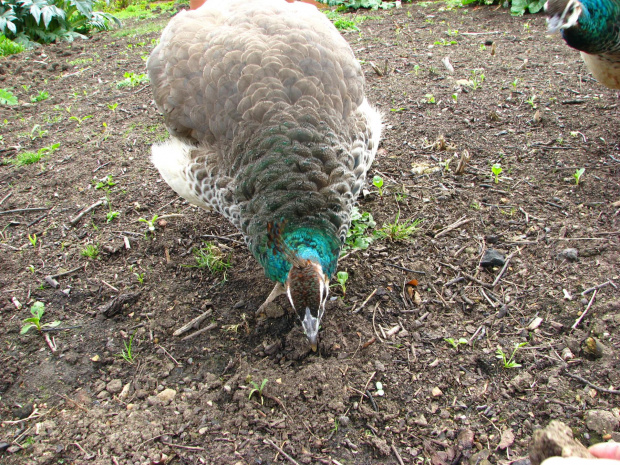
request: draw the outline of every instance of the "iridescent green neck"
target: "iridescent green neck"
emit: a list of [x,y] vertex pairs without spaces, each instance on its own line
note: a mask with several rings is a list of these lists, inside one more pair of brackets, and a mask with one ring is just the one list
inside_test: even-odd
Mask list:
[[586,53],[593,54],[620,53],[620,47],[618,44],[618,31],[616,26],[620,20],[620,3],[612,0],[581,0],[582,8],[582,12],[579,18],[577,25],[562,31],[563,37],[569,46]]

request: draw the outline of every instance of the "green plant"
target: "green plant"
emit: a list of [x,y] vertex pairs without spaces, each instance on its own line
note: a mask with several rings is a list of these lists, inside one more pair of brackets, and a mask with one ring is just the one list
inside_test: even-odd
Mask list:
[[[109,188],[115,186],[117,183],[113,181],[113,179],[112,175],[107,175],[106,177],[101,180],[97,182],[93,181],[94,186],[96,190],[104,188]],[[157,220],[155,218],[153,221]]]
[[140,273],[134,272],[133,274],[135,275],[138,281],[141,285],[144,284],[144,279],[145,273]]
[[385,395],[383,388],[383,384],[380,382],[376,382],[375,386],[376,386],[375,396],[376,395],[381,397]]
[[[512,0],[508,3],[511,3],[511,14],[515,16],[521,16],[527,11],[532,14],[538,13],[542,9],[544,5],[546,0]],[[502,0],[460,0],[463,6],[477,2],[483,4],[489,5],[494,3],[498,3],[502,4],[505,2]]]
[[520,80],[518,79],[520,78],[515,78],[513,82],[511,84],[516,91],[516,89]]
[[35,140],[38,138],[42,138],[48,134],[48,130],[43,130],[39,124],[35,124],[31,130],[30,133],[30,138],[31,140]]
[[129,341],[123,340],[124,347],[120,353],[116,354],[116,356],[121,358],[128,362],[128,363],[133,364],[135,360],[135,355],[133,351],[133,342],[135,337],[137,333],[137,330],[130,336]]
[[585,168],[579,168],[581,169],[577,169],[573,176],[575,180],[575,183],[578,187],[581,178],[585,171]]
[[499,176],[502,172],[503,170],[500,163],[496,163],[491,166],[491,170],[493,175],[495,179],[495,183],[498,184],[499,180]]
[[43,90],[36,95],[34,95],[30,97],[30,101],[33,103],[37,103],[38,102],[43,101],[49,98],[49,94],[47,91]]
[[454,349],[458,349],[459,345],[464,345],[468,344],[468,340],[465,338],[458,338],[460,339],[456,340],[453,338],[444,338],[444,341],[451,345]]
[[6,89],[0,89],[0,105],[16,105],[18,104],[18,100],[17,98],[10,90]]
[[439,40],[434,42],[434,45],[439,45],[446,46],[455,45],[459,43],[455,40],[452,40],[448,41],[444,38],[442,38]]
[[268,378],[264,378],[259,386],[255,381],[250,381],[250,383],[253,387],[250,391],[248,399],[251,399],[254,394],[257,393],[261,401],[261,404],[263,404],[263,391],[265,387],[268,382]]
[[420,68],[421,67],[417,64],[415,65],[414,66],[414,72],[416,76],[418,75]]
[[49,323],[41,324],[40,321],[42,317],[45,312],[45,305],[41,302],[37,301],[31,306],[30,311],[33,317],[22,320],[24,324],[21,329],[20,334],[24,334],[28,332],[33,327],[40,331],[45,327],[51,328],[56,327],[60,324],[60,321],[56,321]]
[[210,242],[206,242],[204,247],[193,250],[196,265],[190,266],[188,267],[199,268],[207,268],[212,273],[224,273],[233,266],[232,265],[229,258],[224,256],[221,250],[217,246]]
[[26,47],[32,46],[31,42],[50,43],[62,40],[71,41],[77,38],[85,38],[85,34],[91,29],[106,30],[113,24],[120,26],[120,21],[110,14],[92,10],[97,0],[10,0],[0,2],[0,33]]
[[33,233],[33,235],[28,235],[28,238],[30,242],[34,249],[35,247],[36,249],[37,241],[37,237],[36,233]]
[[406,221],[402,223],[399,222],[400,210],[396,216],[394,223],[384,223],[383,225],[375,234],[378,238],[383,239],[387,238],[393,241],[409,240],[414,233],[418,231],[419,225],[423,220],[418,218],[418,219]]
[[431,104],[435,104],[436,102],[434,95],[429,93],[430,94],[425,94],[426,103]]
[[376,224],[372,216],[369,212],[365,212],[361,213],[357,207],[353,207],[351,214],[351,225],[347,233],[342,254],[352,250],[364,250],[368,248],[373,239],[372,235],[367,237],[366,232],[368,228],[375,228]]
[[496,351],[496,358],[501,359],[503,364],[504,368],[514,368],[521,367],[521,365],[515,362],[514,358],[518,349],[528,344],[527,342],[523,342],[515,344],[515,347],[509,359],[507,359],[506,355],[503,351],[499,345]]
[[99,253],[99,249],[97,244],[89,244],[80,252],[82,256],[92,259],[96,259],[98,257]]
[[457,102],[458,104],[458,95],[457,93],[453,93],[451,97],[456,105]]
[[132,72],[125,72],[124,75],[125,79],[116,83],[118,89],[126,87],[135,87],[139,85],[145,84],[149,82],[148,76],[144,73],[139,75]]
[[71,116],[70,115],[69,120],[73,120],[77,122],[78,127],[86,120],[94,117],[92,116],[94,115],[88,115],[81,118],[77,116]]
[[395,2],[388,2],[380,0],[320,0],[330,6],[336,6],[340,9],[358,9],[363,8],[376,10],[380,8],[383,9],[389,9],[395,7]]
[[482,69],[475,69],[471,71],[471,77],[470,81],[472,85],[472,90],[476,90],[481,87],[485,79],[485,76]]
[[24,50],[24,46],[13,41],[9,39],[4,35],[0,33],[0,56],[7,56],[15,54],[20,53]]
[[378,192],[381,197],[383,194],[383,189],[382,191],[383,184],[383,180],[381,176],[375,175],[372,180],[373,185],[378,189]]
[[17,166],[23,166],[35,163],[40,161],[43,157],[51,154],[59,148],[60,144],[61,143],[57,143],[50,146],[41,148],[36,152],[23,152],[18,154],[14,160],[10,160],[11,163]]
[[153,219],[149,220],[143,218],[139,218],[138,222],[143,222],[147,224],[148,230],[145,234],[145,237],[150,231],[150,233],[154,233],[155,229],[155,223],[158,219],[158,215],[156,214],[151,218]]
[[532,95],[532,96],[524,101],[527,103],[534,109],[536,108],[535,99],[536,101],[536,95]]
[[113,112],[115,112],[116,108],[118,107],[118,103],[113,103],[115,104],[109,104],[107,105],[109,109]]
[[106,213],[106,223],[110,223],[120,215],[120,212],[110,210],[110,211]]
[[339,271],[336,276],[336,280],[341,289],[343,296],[346,295],[346,281],[347,283],[349,277],[348,272],[344,271]]

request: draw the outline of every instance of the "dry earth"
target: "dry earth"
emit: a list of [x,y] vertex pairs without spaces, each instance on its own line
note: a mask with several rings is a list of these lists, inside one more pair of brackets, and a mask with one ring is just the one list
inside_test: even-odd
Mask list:
[[[260,464],[279,463],[366,464],[403,463],[460,464],[505,463],[525,457],[533,431],[553,419],[564,420],[585,444],[619,436],[620,342],[619,240],[620,152],[618,96],[592,79],[576,52],[566,47],[559,37],[548,37],[543,16],[511,17],[504,9],[481,7],[443,11],[438,4],[416,4],[397,10],[369,12],[359,31],[344,33],[365,69],[369,98],[384,112],[387,129],[372,173],[384,179],[382,196],[372,185],[358,208],[373,215],[377,225],[421,219],[419,229],[410,240],[375,240],[367,250],[349,253],[338,266],[349,273],[345,296],[336,286],[323,324],[320,354],[308,353],[297,321],[286,315],[258,322],[253,314],[272,287],[231,226],[217,215],[199,211],[178,199],[148,161],[150,144],[167,137],[147,84],[117,89],[125,72],[144,73],[144,62],[169,15],[141,23],[154,31],[136,35],[129,24],[120,33],[97,34],[92,40],[59,44],[0,60],[0,86],[13,88],[21,104],[1,107],[0,170],[0,461],[4,464]],[[195,266],[194,251],[204,247],[203,241],[211,241],[232,261],[226,277]],[[43,322],[61,321],[56,331],[19,333],[34,301],[45,303]],[[18,154],[59,143],[59,148],[33,165],[15,166]],[[481,257],[490,249],[501,253],[507,266],[480,267]],[[508,356],[519,343],[528,343],[514,353],[515,367],[506,369],[495,353],[499,345]],[[179,337],[172,332],[202,313],[207,318]],[[133,334],[133,364],[119,356]],[[35,104],[25,103],[40,90],[47,90],[51,98]],[[466,150],[471,156],[462,175],[456,169]],[[495,162],[504,168],[496,184],[490,173]],[[75,215],[102,199],[108,199],[74,222]],[[99,247],[96,259],[83,256],[88,245]],[[578,168],[586,168],[578,187],[572,175]],[[161,216],[150,234],[146,222]],[[110,175],[115,185],[97,189]],[[454,75],[441,63],[449,56]],[[251,392],[267,379],[263,392]],[[53,354],[44,336],[57,346]],[[289,307],[282,297],[280,314]],[[108,212],[120,213],[107,223]]]

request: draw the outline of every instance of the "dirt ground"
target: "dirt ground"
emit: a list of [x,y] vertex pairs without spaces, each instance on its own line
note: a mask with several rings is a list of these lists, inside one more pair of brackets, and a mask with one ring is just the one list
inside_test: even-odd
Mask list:
[[[0,462],[4,464],[388,464],[502,464],[525,458],[533,431],[555,418],[565,421],[584,444],[619,438],[618,411],[620,404],[620,274],[620,151],[618,95],[598,84],[588,73],[577,52],[547,34],[544,16],[511,17],[505,9],[480,7],[443,11],[440,4],[408,4],[397,10],[359,13],[370,17],[358,25],[361,32],[344,32],[366,73],[368,98],[383,111],[386,126],[381,150],[370,174],[384,178],[382,196],[373,185],[359,204],[360,212],[370,212],[378,225],[420,218],[420,228],[410,241],[375,240],[367,250],[350,252],[338,265],[349,273],[345,295],[335,286],[323,323],[320,354],[308,353],[300,327],[281,296],[281,316],[258,322],[253,313],[273,288],[231,225],[215,214],[200,211],[179,200],[149,162],[150,144],[168,137],[147,84],[117,89],[126,72],[144,73],[145,60],[169,15],[125,26],[124,33],[98,33],[92,40],[58,44],[0,60],[0,87],[12,88],[21,104],[0,107],[0,357]],[[232,262],[226,276],[195,267],[194,253],[206,240],[215,244]],[[54,331],[19,333],[34,301],[46,304],[42,323],[61,321]],[[32,165],[15,166],[17,155],[59,143],[59,148]],[[487,250],[500,252],[504,259],[489,267],[479,265]],[[495,356],[498,345],[509,356],[520,343],[511,369]],[[173,332],[202,314],[203,320],[178,337]],[[119,356],[133,334],[132,361]],[[50,99],[31,104],[29,96],[47,90]],[[471,155],[462,175],[456,170],[466,150]],[[490,168],[495,162],[503,168],[496,184]],[[99,253],[94,259],[83,255],[96,245]],[[139,24],[152,32],[128,33]],[[572,174],[585,167],[578,186]],[[441,63],[448,56],[455,73]],[[151,233],[147,222],[158,214]],[[87,206],[97,206],[75,220]]]

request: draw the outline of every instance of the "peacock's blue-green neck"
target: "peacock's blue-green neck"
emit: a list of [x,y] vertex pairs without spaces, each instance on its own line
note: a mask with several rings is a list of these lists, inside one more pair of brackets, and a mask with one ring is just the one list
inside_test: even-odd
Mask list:
[[[283,240],[292,251],[300,258],[318,262],[321,266],[326,276],[330,277],[335,274],[341,245],[340,240],[334,235],[327,231],[311,227],[301,227],[285,231],[282,235]],[[266,274],[270,279],[284,283],[288,276],[291,265],[281,253],[273,253],[273,249],[264,249],[257,258],[263,266]]]
[[563,37],[569,46],[586,53],[593,54],[620,53],[620,46],[618,25],[620,22],[620,2],[617,0],[581,0],[582,7],[582,11],[578,21],[578,25],[562,31]]

